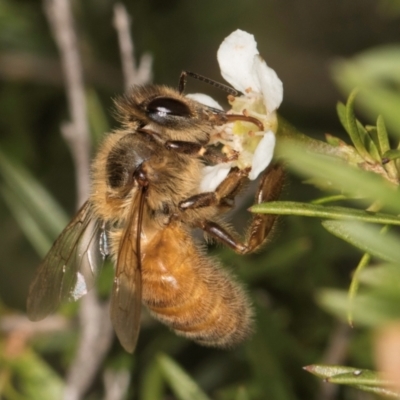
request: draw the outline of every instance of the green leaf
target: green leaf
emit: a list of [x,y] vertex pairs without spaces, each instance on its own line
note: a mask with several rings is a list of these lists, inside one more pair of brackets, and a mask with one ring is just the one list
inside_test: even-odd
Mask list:
[[305,370],[323,379],[327,382],[352,386],[362,390],[394,398],[400,398],[400,394],[385,387],[391,383],[380,378],[378,373],[364,369],[359,369],[351,367],[334,365],[322,365],[311,365],[304,367]]
[[354,110],[354,104],[358,91],[357,89],[353,90],[349,96],[346,106],[346,111],[347,131],[355,147],[358,152],[365,160],[369,161],[373,161],[371,157],[366,149],[371,146],[370,139],[365,131],[358,122],[355,117]]
[[307,203],[294,202],[288,201],[274,201],[272,202],[264,203],[255,205],[249,208],[250,211],[254,213],[262,213],[284,215],[293,215],[313,217],[329,219],[342,219],[355,220],[374,223],[383,224],[400,225],[400,217],[382,213],[376,213],[344,207],[334,206],[324,206]]
[[359,131],[364,139],[364,143],[368,153],[371,159],[376,162],[379,163],[381,162],[381,158],[379,148],[379,144],[377,140],[377,137],[376,128],[374,127],[367,129],[359,122],[357,120],[357,123]]
[[157,361],[152,361],[145,370],[143,376],[141,380],[140,395],[140,400],[162,400],[164,397],[164,379]]
[[362,89],[362,94],[358,101],[359,105],[370,114],[374,115],[381,114],[385,119],[386,123],[390,130],[398,137],[400,137],[400,100],[398,93],[400,62],[400,47],[397,45],[387,45],[367,50],[348,60],[343,60],[333,63],[332,71],[335,80],[341,88],[348,93],[355,87]]
[[380,114],[377,119],[377,126],[376,124],[377,131],[377,135],[382,155],[383,154],[389,150],[390,150],[390,147],[389,140],[385,124],[383,117]]
[[64,385],[60,377],[40,358],[34,353],[28,350],[26,350],[23,354],[11,360],[4,360],[3,361],[8,361],[13,375],[16,380],[23,383],[19,389],[26,398],[33,400],[48,400],[61,399],[63,391]]
[[24,207],[31,217],[35,219],[45,232],[53,238],[55,238],[67,224],[68,219],[63,211],[57,203],[41,185],[23,168],[12,163],[3,152],[0,151],[0,172],[9,191],[13,193],[14,199],[18,198],[20,208]]
[[330,196],[326,196],[316,199],[312,201],[312,204],[318,205],[328,203],[344,200],[345,200],[348,198],[344,195],[332,195]]
[[369,263],[371,258],[371,254],[366,253],[363,256],[357,266],[352,276],[351,282],[348,294],[349,307],[348,312],[347,319],[350,326],[353,326],[353,315],[354,301],[358,292],[359,284],[360,280],[360,276],[362,272]]
[[42,228],[35,218],[33,218],[31,214],[17,196],[7,187],[0,187],[0,191],[5,201],[26,237],[28,238],[32,245],[40,256],[44,256],[49,249],[52,243],[52,239],[50,237]]
[[349,128],[348,127],[346,112],[346,107],[342,102],[338,102],[336,108],[339,119],[343,127],[346,131],[347,132]]
[[353,367],[337,365],[319,364],[314,364],[303,367],[303,369],[309,372],[318,377],[326,379],[340,374],[351,373],[355,371],[360,370]]
[[242,386],[238,388],[237,393],[235,399],[236,400],[250,400],[249,394],[244,386]]
[[400,297],[400,269],[398,265],[394,264],[383,264],[376,266],[372,266],[363,270],[361,273],[359,278],[361,283],[368,286],[387,293],[391,293]]
[[[400,318],[400,311],[393,297],[388,299],[386,295],[382,296],[374,293],[366,293],[362,294],[358,294],[354,301],[353,308],[353,320],[358,324],[370,327],[378,327],[383,324]],[[328,289],[318,291],[317,298],[318,303],[325,309],[341,319],[345,320],[349,307],[347,292],[343,291]]]
[[394,160],[400,158],[400,150],[394,149],[392,150],[388,150],[384,153],[382,158],[385,159],[390,160]]
[[250,365],[254,384],[254,389],[257,389],[258,396],[253,396],[256,398],[280,400],[293,400],[297,398],[288,376],[285,371],[285,366],[283,360],[290,358],[291,363],[301,365],[298,349],[293,339],[290,335],[281,325],[282,321],[277,316],[273,315],[269,312],[265,312],[265,308],[259,308],[256,310],[257,320],[257,329],[252,339],[245,344],[246,347],[247,359]]
[[287,161],[287,165],[295,172],[302,175],[325,181],[328,186],[333,190],[341,190],[355,197],[365,196],[365,204],[370,205],[371,199],[379,201],[396,214],[400,214],[400,193],[386,181],[377,174],[364,171],[348,165],[344,162],[336,157],[319,154],[308,151],[302,145],[291,142],[282,139],[277,153]]
[[380,396],[383,396],[396,399],[400,399],[400,393],[391,390],[383,387],[379,387],[360,385],[356,385],[353,387],[355,387],[366,392],[369,392],[377,394]]
[[383,235],[380,234],[380,229],[374,226],[360,223],[343,221],[323,221],[323,226],[331,233],[365,252],[384,260],[398,264],[400,264],[400,238],[392,232]]
[[357,369],[352,371],[341,373],[331,376],[326,379],[328,382],[340,384],[353,385],[380,386],[389,385],[389,382],[380,378],[377,372],[365,369]]
[[178,364],[165,354],[162,354],[157,357],[158,364],[164,378],[167,382],[175,395],[180,400],[210,400],[208,396],[203,392],[197,384]]
[[90,89],[86,91],[86,99],[88,111],[89,125],[90,123],[93,144],[95,145],[99,143],[103,138],[106,132],[110,132],[110,127],[105,113],[99,98],[95,90]]
[[381,162],[381,156],[382,154],[379,140],[378,135],[377,129],[375,126],[367,125],[366,124],[365,129],[366,131],[369,136],[374,144],[377,154],[378,159],[377,157],[376,161]]
[[334,136],[329,134],[325,134],[325,138],[327,143],[332,146],[334,147],[338,147],[345,142],[342,141],[342,140]]

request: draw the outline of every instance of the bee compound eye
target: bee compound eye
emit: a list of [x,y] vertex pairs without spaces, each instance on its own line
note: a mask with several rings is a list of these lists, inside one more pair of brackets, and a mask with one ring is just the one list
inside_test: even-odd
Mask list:
[[186,104],[179,100],[173,98],[167,97],[159,97],[149,102],[146,108],[148,113],[150,117],[152,116],[160,118],[165,117],[171,116],[190,117],[191,113],[189,108]]

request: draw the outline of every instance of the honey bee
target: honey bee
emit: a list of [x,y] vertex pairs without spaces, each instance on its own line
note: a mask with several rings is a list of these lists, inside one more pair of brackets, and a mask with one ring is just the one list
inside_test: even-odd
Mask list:
[[[27,305],[28,316],[32,320],[39,320],[50,314],[65,300],[76,300],[85,294],[94,284],[96,275],[104,257],[110,256],[116,266],[110,305],[111,319],[119,341],[128,352],[133,352],[138,338],[142,302],[152,315],[177,333],[205,346],[230,347],[244,340],[252,330],[252,309],[250,300],[242,286],[192,239],[192,230],[199,227],[209,237],[225,244],[241,254],[252,252],[264,243],[274,223],[275,217],[271,215],[254,215],[244,242],[238,241],[236,233],[221,220],[221,215],[233,207],[235,198],[247,181],[248,169],[232,168],[227,176],[214,191],[200,193],[199,186],[205,164],[213,165],[233,159],[235,154],[228,156],[209,143],[213,130],[229,121],[241,119],[262,127],[257,119],[240,115],[231,115],[199,103],[183,95],[184,74],[178,90],[158,85],[137,86],[115,102],[122,127],[106,136],[92,164],[92,183],[90,197],[55,242],[42,263],[30,288]],[[276,165],[268,167],[260,181],[256,196],[256,203],[277,199],[282,183],[282,169]]]

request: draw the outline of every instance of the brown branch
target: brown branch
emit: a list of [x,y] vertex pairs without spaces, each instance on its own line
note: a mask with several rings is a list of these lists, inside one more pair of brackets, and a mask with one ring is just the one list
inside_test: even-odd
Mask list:
[[[347,356],[351,335],[351,329],[347,323],[339,322],[331,334],[327,347],[321,361],[322,364],[337,365],[343,363]],[[323,381],[317,394],[316,399],[321,400],[332,400],[336,398],[339,389],[338,385],[330,384]]]
[[[62,132],[70,147],[76,168],[78,200],[79,206],[87,199],[89,191],[89,165],[90,143],[89,126],[87,118],[83,73],[69,0],[44,0],[45,11],[60,53],[61,61],[65,77],[66,90],[71,121],[62,124]],[[81,327],[81,335],[77,353],[68,373],[64,396],[65,400],[77,400],[81,398],[90,385],[112,341],[112,329],[107,307],[99,305],[95,290],[91,290],[82,300],[79,315]],[[126,89],[134,84],[142,84],[148,82],[151,78],[151,72],[152,58],[147,55],[143,56],[139,67],[136,71],[133,55],[133,43],[129,35],[129,18],[123,5],[117,5],[115,9],[115,23],[119,34]],[[120,398],[126,391],[125,384],[120,387]],[[113,392],[109,384],[109,393]]]
[[67,318],[57,315],[50,316],[43,320],[37,322],[33,324],[25,315],[5,315],[0,320],[0,332],[8,334],[18,331],[22,331],[29,337],[56,331],[64,331],[72,326],[71,325]]
[[134,55],[134,45],[130,33],[130,18],[123,3],[116,3],[114,7],[114,18],[113,23],[118,35],[119,45],[121,56],[121,60],[125,85],[125,90],[127,90],[134,85],[148,84],[152,78],[152,57],[148,54],[144,54],[141,58],[140,64],[138,68],[136,68],[136,61]]
[[[44,6],[46,14],[59,50],[65,78],[66,90],[71,121],[62,124],[62,133],[69,145],[75,163],[78,205],[82,204],[88,197],[90,184],[89,179],[90,137],[87,116],[83,74],[73,22],[69,0],[44,0]],[[68,373],[64,396],[64,400],[79,400],[91,384],[99,367],[111,344],[112,337],[112,329],[107,307],[102,306],[98,301],[95,290],[91,290],[82,300],[79,314],[81,330],[81,335],[77,353]]]
[[59,50],[62,64],[65,81],[68,106],[70,113],[71,121],[62,123],[61,130],[63,135],[70,147],[72,155],[74,159],[76,174],[78,206],[80,205],[87,199],[89,190],[89,166],[90,140],[89,125],[87,119],[86,103],[84,87],[82,67],[78,49],[77,40],[74,29],[69,0],[44,0],[44,9]]
[[121,400],[125,398],[130,382],[130,374],[128,370],[115,370],[107,369],[103,375],[103,380],[105,389],[105,393],[104,400]]
[[96,293],[93,289],[84,298],[81,304],[79,315],[81,326],[81,335],[77,353],[68,373],[64,396],[64,400],[76,400],[81,399],[92,382],[112,343],[113,335],[112,327],[109,316],[109,305],[100,306]]

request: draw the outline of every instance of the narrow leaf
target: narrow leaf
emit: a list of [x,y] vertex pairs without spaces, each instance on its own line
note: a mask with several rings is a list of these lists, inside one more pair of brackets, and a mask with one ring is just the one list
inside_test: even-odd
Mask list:
[[358,264],[353,274],[348,294],[349,307],[347,317],[349,325],[353,327],[353,321],[354,301],[356,297],[358,291],[360,279],[360,275],[361,273],[369,263],[371,258],[371,254],[365,253]]
[[345,366],[337,365],[318,364],[314,364],[303,367],[303,369],[319,377],[324,379],[332,377],[340,374],[351,373],[358,370],[357,368]]
[[210,400],[208,396],[203,392],[197,384],[178,364],[165,354],[158,355],[158,363],[165,380],[167,381],[175,395],[180,400]]
[[42,228],[27,210],[20,198],[14,195],[12,191],[5,187],[1,187],[0,191],[5,201],[26,237],[40,256],[44,256],[49,249],[52,243],[52,239]]
[[354,145],[358,152],[365,160],[372,161],[372,160],[368,152],[367,152],[365,144],[369,138],[367,138],[366,132],[359,128],[359,124],[355,117],[354,110],[354,104],[358,91],[357,89],[352,91],[348,99],[346,106],[347,134],[348,133]]
[[379,142],[380,147],[382,154],[391,149],[390,148],[389,140],[385,124],[383,117],[380,114],[377,119],[377,126],[376,124],[377,131],[377,135]]
[[21,395],[22,398],[34,400],[48,400],[61,399],[64,386],[63,382],[55,371],[49,367],[47,363],[45,362],[33,352],[27,350],[22,354],[10,361],[10,362],[14,378],[16,382],[23,382],[23,385],[20,385]]
[[25,204],[26,208],[31,214],[53,238],[57,236],[67,223],[68,219],[63,211],[57,203],[41,185],[37,182],[35,178],[28,173],[28,171],[16,165],[9,160],[4,153],[0,151],[0,173],[3,177],[5,183],[15,195]]
[[326,196],[316,199],[312,201],[312,204],[320,205],[322,204],[334,202],[344,200],[345,200],[348,198],[344,195],[333,195],[329,196]]
[[162,400],[164,397],[164,382],[162,374],[159,365],[155,362],[151,362],[144,372],[143,378],[141,379],[140,398],[142,400]]
[[346,112],[346,107],[342,102],[338,102],[336,108],[339,119],[343,127],[347,132],[348,130],[348,126]]
[[323,206],[314,204],[288,201],[274,201],[255,205],[248,209],[254,213],[262,213],[284,215],[293,215],[313,217],[328,219],[342,219],[355,220],[374,223],[383,224],[400,225],[400,217],[382,213],[374,213],[356,209],[336,206]]
[[339,374],[329,377],[325,380],[331,383],[351,385],[379,386],[388,386],[394,384],[382,379],[377,372],[369,370],[363,369],[358,369],[353,371]]
[[400,150],[394,149],[390,150],[388,150],[384,153],[382,158],[388,160],[388,161],[393,160],[400,158]]
[[372,371],[359,369],[352,367],[333,365],[310,365],[303,368],[306,369],[305,370],[331,383],[350,385],[364,391],[375,393],[377,394],[394,398],[400,398],[400,394],[385,387],[388,383],[380,378],[377,373]]
[[355,197],[366,197],[365,203],[370,205],[371,199],[380,201],[397,214],[400,214],[400,193],[391,185],[377,174],[364,171],[348,165],[338,158],[310,152],[299,144],[295,145],[285,140],[281,140],[281,144],[278,148],[278,155],[284,157],[289,167],[296,173],[309,177],[324,180],[331,189],[341,190]]
[[381,159],[377,144],[375,143],[374,138],[374,130],[375,128],[368,131],[358,120],[357,122],[357,126],[360,133],[361,138],[363,139],[364,145],[370,158],[371,158],[376,162],[381,162]]
[[370,386],[360,385],[355,385],[356,388],[364,391],[374,393],[383,396],[396,399],[400,399],[400,393],[391,390],[383,387]]
[[236,395],[235,400],[251,400],[249,395],[248,392],[245,387],[241,386],[237,391]]
[[89,123],[91,128],[92,140],[94,144],[99,143],[103,138],[105,133],[110,131],[110,127],[107,118],[98,95],[94,89],[90,89],[86,91],[86,99],[88,110]]
[[[369,293],[365,294],[358,294],[354,302],[353,313],[354,314],[353,319],[358,325],[362,325],[370,327],[378,327],[383,324],[400,318],[400,311],[398,305],[394,303],[392,299],[388,300],[386,295],[384,296],[379,296]],[[348,312],[348,295],[346,291],[330,290],[325,290],[318,291],[317,300],[320,305],[329,312],[340,318],[344,319]]]
[[322,225],[331,233],[344,240],[365,252],[387,261],[400,264],[400,248],[398,244],[400,242],[400,238],[392,233],[388,233],[385,235],[381,235],[379,229],[370,225],[353,222],[337,221],[323,221]]
[[[399,46],[389,45],[387,46],[380,46],[363,52],[349,60],[343,60],[333,63],[333,71],[335,79],[342,89],[349,92],[354,87],[361,87],[363,95],[359,98],[359,104],[366,110],[368,114],[382,114],[387,125],[393,133],[400,138],[400,100],[397,87],[400,80],[398,71],[400,67]],[[388,82],[394,83],[388,85]]]

